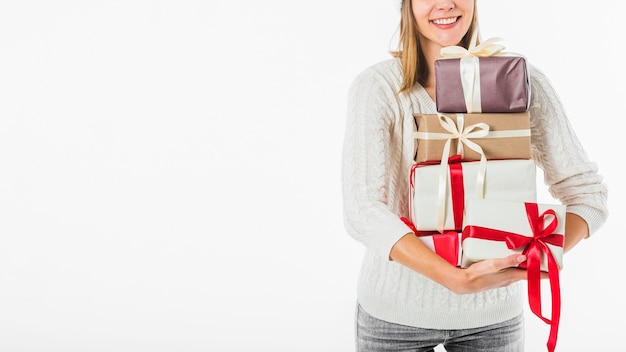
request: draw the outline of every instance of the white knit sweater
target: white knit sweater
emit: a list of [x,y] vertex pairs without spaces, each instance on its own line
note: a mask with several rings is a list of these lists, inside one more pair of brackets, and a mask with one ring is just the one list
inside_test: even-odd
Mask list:
[[[413,270],[388,259],[392,246],[410,230],[400,219],[401,215],[408,218],[409,175],[413,153],[413,113],[436,113],[436,104],[422,87],[418,86],[409,94],[397,94],[402,80],[399,59],[389,59],[366,69],[355,79],[349,92],[342,167],[345,228],[350,235],[366,247],[358,283],[357,300],[369,314],[387,321],[405,325],[437,329],[459,329],[476,327],[500,322],[514,317],[522,312],[527,295],[522,282],[507,287],[474,294],[458,295]],[[545,75],[529,64],[531,87],[531,103],[530,108],[532,157],[543,171],[546,183],[552,196],[567,206],[567,211],[579,215],[586,220],[592,234],[605,222],[607,215],[607,189],[597,171],[597,166],[589,160],[569,122],[559,99]]]

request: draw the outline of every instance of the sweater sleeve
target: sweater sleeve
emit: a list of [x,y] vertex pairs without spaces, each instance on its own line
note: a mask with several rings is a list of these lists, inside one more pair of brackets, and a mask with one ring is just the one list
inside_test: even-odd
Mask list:
[[597,164],[590,161],[583,147],[571,125],[560,100],[547,77],[535,67],[530,67],[531,87],[531,104],[529,110],[531,118],[532,152],[537,164],[544,172],[544,181],[548,188],[551,195],[567,206],[567,212],[579,215],[587,222],[590,235],[596,232],[605,222],[608,216],[607,201],[608,189],[599,173]]
[[342,162],[342,178],[344,225],[349,235],[380,255],[388,258],[393,245],[402,237],[411,231],[401,220],[399,215],[394,212],[389,198],[393,192],[394,180],[403,179],[400,175],[401,171],[402,143],[401,139],[402,127],[398,120],[398,102],[391,83],[380,71],[371,68],[358,75],[349,90]]

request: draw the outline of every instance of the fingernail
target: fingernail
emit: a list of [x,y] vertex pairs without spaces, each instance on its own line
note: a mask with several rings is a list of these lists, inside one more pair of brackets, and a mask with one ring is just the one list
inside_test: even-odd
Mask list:
[[527,257],[525,255],[521,255],[516,258],[518,263],[522,263],[522,262],[526,261]]

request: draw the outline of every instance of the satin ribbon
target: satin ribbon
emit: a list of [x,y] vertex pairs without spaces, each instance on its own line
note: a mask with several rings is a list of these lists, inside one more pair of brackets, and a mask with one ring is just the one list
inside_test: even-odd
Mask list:
[[435,247],[435,252],[443,258],[453,266],[459,266],[459,243],[458,239],[459,233],[455,231],[448,231],[444,233],[431,236]]
[[459,233],[455,231],[448,231],[441,234],[434,231],[421,231],[417,230],[412,222],[406,218],[401,217],[401,220],[414,232],[416,236],[421,238],[428,237],[432,239],[434,248],[436,253],[452,265],[457,267],[459,264],[459,254],[460,248],[458,239]]
[[[438,184],[438,228],[441,233],[445,222],[446,196],[448,169],[448,160],[450,153],[451,141],[455,139],[458,140],[456,154],[464,158],[464,146],[478,153],[480,157],[475,189],[477,198],[484,198],[484,194],[486,171],[486,156],[481,146],[469,139],[475,138],[495,138],[518,137],[530,136],[530,129],[520,130],[490,131],[490,127],[485,123],[478,123],[464,127],[465,123],[464,114],[456,114],[457,118],[456,125],[453,119],[443,114],[438,113],[438,120],[441,125],[448,133],[444,133],[424,132],[420,131],[414,132],[414,138],[429,140],[446,140],[441,157],[441,166]],[[460,226],[456,229],[460,230]]]
[[[521,129],[517,130],[513,130],[489,131],[486,136],[476,137],[472,138],[506,138],[525,137],[529,137],[531,133],[530,129]],[[442,132],[434,132],[416,131],[413,135],[415,139],[430,140],[445,140],[451,138],[451,134]]]
[[472,138],[503,138],[526,137],[530,136],[530,129],[515,130],[489,131],[490,127],[485,123],[479,123],[468,126],[464,128],[464,114],[457,114],[457,124],[450,118],[442,114],[438,113],[439,123],[450,133],[428,132],[418,131],[414,133],[414,138],[426,140],[446,140],[441,157],[442,163],[442,169],[446,169],[445,160],[449,157],[450,151],[450,144],[452,140],[458,139],[456,154],[464,156],[464,145],[478,153],[480,157],[481,164],[477,178],[476,195],[480,198],[484,198],[484,188],[486,169],[486,156],[480,145],[470,140]]
[[460,58],[460,71],[462,87],[463,89],[467,113],[482,113],[480,81],[480,76],[479,57],[487,57],[498,56],[506,48],[502,45],[497,43],[503,39],[497,38],[491,38],[483,42],[479,45],[476,45],[476,38],[477,32],[474,32],[469,49],[459,46],[451,46],[445,47],[440,50],[440,55],[444,58]]
[[462,226],[464,206],[465,201],[464,196],[465,192],[464,188],[462,164],[465,160],[462,159],[461,155],[454,155],[441,161],[431,161],[414,164],[411,169],[410,176],[410,184],[409,205],[411,217],[413,214],[414,205],[413,207],[414,177],[415,171],[418,167],[429,166],[445,163],[445,168],[440,167],[440,173],[438,177],[437,221],[437,233],[444,233],[444,229],[446,217],[447,199],[447,177],[449,168],[450,182],[450,197],[452,200],[452,207],[454,219],[454,229],[460,231]]
[[[452,201],[452,208],[454,227],[455,230],[461,230],[465,203],[465,198],[464,179],[462,165],[463,160],[460,155],[456,155],[449,158],[447,166],[449,167],[450,183],[450,197]],[[438,231],[443,234],[446,214],[446,205],[447,195],[443,189],[443,199],[441,193],[438,202]],[[447,184],[447,180],[443,183]]]
[[[454,120],[447,116],[437,112],[439,124],[449,133],[426,132],[420,131],[414,132],[414,138],[429,140],[446,140],[441,159],[449,157],[449,153],[451,140],[458,139],[456,154],[464,156],[464,145],[482,155],[484,155],[481,147],[469,139],[474,138],[490,138],[490,126],[483,122],[464,127],[464,114],[456,114],[457,118],[457,123],[455,124]],[[497,137],[505,136],[512,133],[504,133]],[[517,132],[513,130],[507,132],[513,132]],[[496,136],[493,133],[491,137]]]
[[[450,132],[444,146],[442,154],[438,182],[437,227],[439,231],[443,233],[446,213],[447,189],[448,174],[454,172],[459,172],[460,166],[451,168],[448,172],[448,164],[451,140],[458,139],[456,154],[463,158],[464,145],[478,153],[480,155],[479,168],[476,181],[476,194],[478,198],[484,198],[484,188],[486,169],[486,157],[481,147],[469,138],[480,138],[488,135],[489,131],[489,126],[485,123],[480,123],[464,127],[464,114],[457,114],[457,124],[449,117],[439,113],[438,114],[439,121],[443,128]],[[460,170],[461,180],[461,189],[463,185],[462,178],[462,170]],[[457,220],[455,216],[455,227],[457,227]],[[453,191],[459,187],[451,187]]]
[[[560,294],[559,269],[558,265],[547,244],[563,247],[564,241],[564,235],[553,233],[558,225],[558,220],[554,209],[548,209],[539,215],[537,203],[525,203],[527,217],[533,236],[529,237],[505,231],[470,225],[463,228],[462,241],[468,238],[474,238],[498,241],[504,241],[509,249],[524,248],[522,254],[527,255],[527,261],[518,266],[527,270],[529,304],[532,312],[546,323],[551,325],[547,347],[550,352],[554,351],[557,339],[560,316],[560,309],[561,305]],[[547,269],[551,291],[552,305],[551,320],[543,316],[541,305],[541,287],[540,283],[541,277],[541,257],[545,252],[547,260]]]
[[413,223],[408,219],[404,217],[399,218],[412,230],[415,235],[419,237],[420,236],[432,235],[438,232],[433,231],[423,231],[417,230],[417,229]]

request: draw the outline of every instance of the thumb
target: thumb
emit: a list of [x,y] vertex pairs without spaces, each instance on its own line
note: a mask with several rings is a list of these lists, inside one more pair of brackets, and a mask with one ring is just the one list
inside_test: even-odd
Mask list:
[[510,266],[515,266],[515,267],[527,260],[527,259],[526,255],[516,254],[517,255],[512,255],[508,257],[512,262],[512,265]]
[[509,256],[497,259],[494,260],[494,265],[500,270],[502,270],[513,267],[517,267],[522,263],[528,259],[525,255],[518,254],[514,254]]

